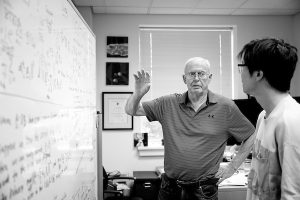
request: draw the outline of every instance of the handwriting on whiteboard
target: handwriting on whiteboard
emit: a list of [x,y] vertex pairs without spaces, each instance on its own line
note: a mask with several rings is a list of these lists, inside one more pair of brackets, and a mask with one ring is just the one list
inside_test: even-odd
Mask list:
[[0,123],[0,200],[96,200],[96,144],[95,115],[96,99],[95,38],[75,11],[71,3],[66,0],[0,0]]

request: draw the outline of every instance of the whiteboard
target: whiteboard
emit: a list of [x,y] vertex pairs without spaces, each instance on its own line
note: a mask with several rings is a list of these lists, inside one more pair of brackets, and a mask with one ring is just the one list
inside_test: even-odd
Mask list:
[[75,200],[96,199],[97,188],[96,113],[96,94],[95,37],[81,17],[72,3],[66,0],[0,0],[0,200]]

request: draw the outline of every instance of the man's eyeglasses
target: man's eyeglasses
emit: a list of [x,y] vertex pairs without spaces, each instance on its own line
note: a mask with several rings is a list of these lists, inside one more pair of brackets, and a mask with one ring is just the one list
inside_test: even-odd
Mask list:
[[207,76],[211,75],[203,71],[199,71],[201,72],[189,72],[187,75],[191,78],[195,79],[197,76],[201,79],[205,79],[209,77]]
[[238,64],[238,69],[239,73],[242,73],[244,67],[245,67],[249,66],[245,64]]

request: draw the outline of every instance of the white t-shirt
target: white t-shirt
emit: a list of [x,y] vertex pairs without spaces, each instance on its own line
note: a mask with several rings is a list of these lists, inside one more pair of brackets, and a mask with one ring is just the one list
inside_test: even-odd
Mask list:
[[291,96],[287,96],[278,104],[265,120],[265,111],[262,111],[259,116],[256,129],[256,138],[253,149],[251,169],[248,178],[248,183],[247,200],[270,199],[280,199],[284,200],[291,199],[300,199],[300,146],[300,105]]

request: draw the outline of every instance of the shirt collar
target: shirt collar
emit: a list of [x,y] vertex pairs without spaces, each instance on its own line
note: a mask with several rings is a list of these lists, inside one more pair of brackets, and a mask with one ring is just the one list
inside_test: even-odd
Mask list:
[[[216,103],[218,102],[218,98],[217,97],[214,93],[209,90],[208,91],[207,99],[206,103],[207,105]],[[188,101],[188,93],[187,91],[183,93],[179,98],[179,102],[180,104],[184,104],[187,105]]]

